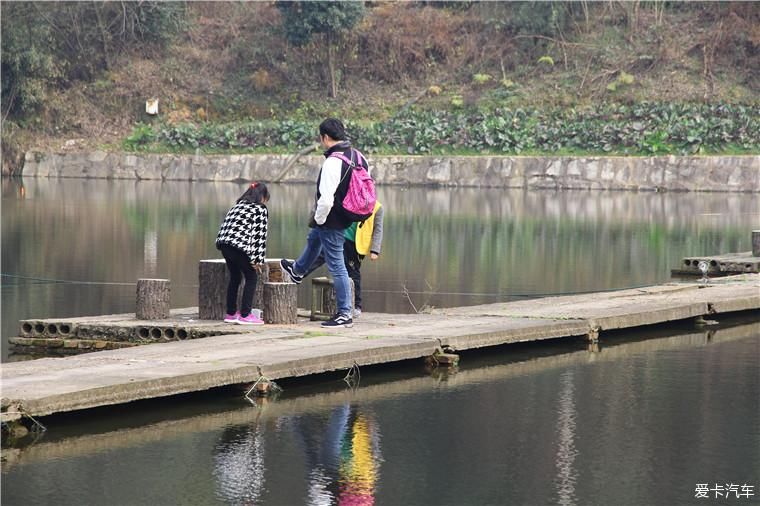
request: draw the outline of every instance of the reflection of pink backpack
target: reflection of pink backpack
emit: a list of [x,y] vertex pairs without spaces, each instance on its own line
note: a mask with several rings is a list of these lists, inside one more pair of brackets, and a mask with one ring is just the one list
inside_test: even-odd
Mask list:
[[[333,152],[329,156],[338,158],[347,164],[349,168],[346,175],[350,174],[349,186],[345,197],[342,203],[343,212],[351,221],[358,222],[368,219],[372,214],[376,200],[376,195],[374,182],[368,172],[368,165],[366,159],[358,150],[350,149],[350,159],[340,152]],[[354,162],[354,153],[356,153],[358,161]]]

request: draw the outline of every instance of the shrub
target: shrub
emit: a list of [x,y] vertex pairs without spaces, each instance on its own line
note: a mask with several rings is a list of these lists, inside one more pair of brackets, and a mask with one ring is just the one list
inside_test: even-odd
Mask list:
[[[348,133],[360,148],[369,152],[381,150],[405,153],[428,153],[432,151],[461,150],[492,153],[521,153],[527,151],[555,152],[559,151],[614,152],[645,154],[687,154],[708,150],[717,151],[731,147],[752,150],[760,150],[760,106],[756,105],[639,103],[635,105],[602,105],[583,110],[549,110],[497,109],[485,112],[460,110],[450,111],[409,111],[388,120],[368,124],[346,123]],[[292,149],[314,143],[316,128],[312,122],[287,120],[223,125],[204,124],[199,127],[194,125],[162,126],[156,138],[166,145],[178,148],[195,148],[203,146],[226,149],[231,148],[278,147]],[[152,140],[150,126],[140,125],[127,140],[132,145],[144,145]],[[459,95],[451,100],[463,100]]]

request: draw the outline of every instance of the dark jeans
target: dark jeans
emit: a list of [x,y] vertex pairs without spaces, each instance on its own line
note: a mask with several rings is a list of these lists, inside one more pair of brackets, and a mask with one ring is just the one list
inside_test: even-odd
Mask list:
[[[362,308],[361,289],[361,261],[364,255],[359,255],[357,251],[355,242],[349,240],[345,240],[344,245],[344,261],[349,277],[354,281],[355,303],[355,307],[360,309]],[[324,257],[321,253],[314,262],[305,276],[309,274],[326,263]]]
[[253,299],[258,278],[256,270],[253,267],[248,256],[242,250],[226,245],[221,245],[221,251],[226,263],[230,276],[230,281],[228,285],[227,292],[226,306],[227,314],[234,314],[237,309],[237,296],[242,277],[245,277],[245,283],[242,296],[240,312],[241,316],[248,316],[251,310]]

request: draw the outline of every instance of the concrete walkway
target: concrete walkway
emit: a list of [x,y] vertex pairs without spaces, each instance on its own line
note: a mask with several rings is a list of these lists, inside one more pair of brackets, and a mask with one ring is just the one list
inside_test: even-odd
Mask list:
[[760,275],[750,274],[714,280],[704,289],[697,283],[657,285],[645,288],[439,310],[430,314],[398,315],[364,313],[352,329],[323,330],[316,321],[287,326],[237,327],[241,333],[92,353],[64,358],[49,358],[1,365],[2,387],[2,408],[5,419],[11,419],[15,412],[38,416],[203,390],[231,384],[252,383],[262,376],[273,380],[348,369],[354,364],[361,366],[427,357],[444,345],[460,350],[518,342],[597,334],[606,330],[630,328],[737,311],[752,311],[760,315]]
[[760,335],[760,321],[726,328],[703,327],[687,334],[667,335],[645,340],[614,340],[604,345],[601,352],[590,352],[587,348],[521,358],[512,362],[502,362],[484,367],[454,371],[443,369],[428,375],[422,375],[376,384],[363,385],[354,390],[339,382],[332,384],[329,390],[311,394],[280,398],[270,403],[267,398],[255,398],[256,408],[243,401],[235,407],[220,411],[218,405],[210,413],[206,404],[189,406],[180,418],[163,419],[163,412],[154,413],[153,421],[137,427],[104,428],[96,420],[84,421],[74,436],[67,436],[57,431],[32,445],[20,449],[3,447],[2,452],[4,469],[16,464],[42,463],[54,459],[69,459],[121,448],[134,448],[184,437],[200,432],[219,431],[226,427],[254,424],[264,424],[283,416],[297,416],[306,410],[331,409],[354,401],[373,402],[421,394],[431,394],[440,390],[442,377],[450,388],[497,381],[563,368],[593,363],[621,361],[636,354],[707,347]]

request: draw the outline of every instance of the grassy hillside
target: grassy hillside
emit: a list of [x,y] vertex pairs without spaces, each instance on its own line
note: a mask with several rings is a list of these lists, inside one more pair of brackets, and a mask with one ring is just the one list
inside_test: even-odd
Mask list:
[[[283,30],[283,10],[271,2],[174,3],[168,15],[161,3],[144,18],[137,9],[131,38],[120,31],[120,12],[94,5],[3,3],[3,164],[18,162],[21,151],[31,148],[78,150],[100,147],[120,149],[139,121],[155,128],[189,124],[210,125],[246,121],[292,121],[317,124],[324,116],[336,115],[360,125],[397,118],[400,111],[484,113],[495,110],[568,111],[651,102],[744,104],[757,111],[760,67],[760,11],[755,3],[599,2],[460,2],[375,2],[366,4],[357,25],[329,36],[317,33],[307,41],[294,42]],[[49,74],[24,75],[18,62],[30,52],[25,40],[32,40],[39,55],[53,47]],[[83,26],[79,33],[55,31],[54,21],[64,15]],[[145,99],[155,96],[160,99],[160,116],[148,117],[144,111]],[[160,13],[166,22],[152,38],[148,21]],[[27,101],[9,99],[13,90],[31,85]],[[28,37],[47,26],[49,37]],[[87,38],[82,34],[87,27],[100,27]],[[56,16],[45,16],[45,10],[56,8]],[[334,53],[332,74],[328,55]],[[329,97],[333,81],[337,94]]]

